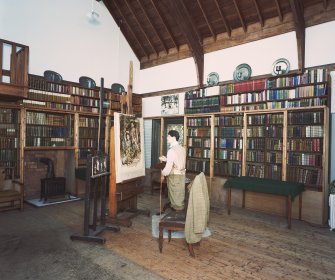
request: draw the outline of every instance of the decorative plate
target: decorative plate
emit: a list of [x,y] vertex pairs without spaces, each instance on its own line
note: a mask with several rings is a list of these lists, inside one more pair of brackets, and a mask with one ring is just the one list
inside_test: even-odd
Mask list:
[[79,83],[82,87],[89,88],[94,88],[96,87],[96,83],[95,82],[92,78],[84,76],[81,76],[79,79]]
[[61,82],[62,80],[62,76],[58,73],[54,71],[48,70],[47,69],[44,73],[44,77],[47,81],[54,82]]
[[247,64],[241,64],[237,66],[233,74],[233,79],[236,81],[242,81],[250,79],[252,72],[252,71],[251,67]]
[[290,64],[288,60],[284,58],[280,58],[275,61],[272,66],[272,75],[275,76],[287,74],[290,70]]
[[208,74],[207,79],[207,84],[210,86],[214,86],[218,84],[219,82],[219,77],[218,73],[214,72],[210,72],[212,73]]
[[113,93],[117,93],[122,94],[124,91],[125,93],[125,90],[123,86],[121,84],[117,83],[113,83],[111,86],[112,91]]

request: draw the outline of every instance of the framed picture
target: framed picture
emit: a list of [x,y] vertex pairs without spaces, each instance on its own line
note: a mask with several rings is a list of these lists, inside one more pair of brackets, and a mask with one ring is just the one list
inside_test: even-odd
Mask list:
[[91,178],[96,178],[102,176],[108,175],[109,174],[108,170],[107,161],[107,155],[102,155],[98,156],[93,156],[92,159],[92,174]]
[[135,116],[117,113],[114,113],[114,128],[115,150],[116,183],[120,183],[124,181],[140,177],[145,175],[144,145],[144,139],[143,118],[136,118]]
[[161,114],[164,115],[178,114],[179,110],[179,98],[178,94],[174,94],[176,95],[162,96],[161,99]]

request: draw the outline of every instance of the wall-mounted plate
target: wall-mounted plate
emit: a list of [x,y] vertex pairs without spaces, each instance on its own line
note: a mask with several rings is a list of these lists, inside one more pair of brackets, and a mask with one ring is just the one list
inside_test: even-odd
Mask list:
[[290,70],[290,64],[288,60],[284,58],[280,58],[275,61],[272,66],[272,75],[275,76],[287,74]]
[[210,72],[212,73],[208,74],[207,79],[207,84],[210,86],[214,86],[218,84],[219,82],[219,77],[218,73],[214,72]]
[[62,76],[58,73],[54,71],[48,70],[47,69],[44,73],[44,77],[47,81],[54,82],[62,82]]
[[85,76],[81,76],[79,79],[79,83],[82,87],[89,88],[94,88],[96,87],[96,83],[95,82],[92,78]]
[[125,92],[125,88],[123,87],[124,86],[118,83],[114,83],[111,85],[111,89],[113,93],[123,94],[121,93]]
[[252,71],[251,67],[247,64],[241,64],[237,66],[233,74],[233,79],[236,81],[242,81],[250,79],[252,72]]

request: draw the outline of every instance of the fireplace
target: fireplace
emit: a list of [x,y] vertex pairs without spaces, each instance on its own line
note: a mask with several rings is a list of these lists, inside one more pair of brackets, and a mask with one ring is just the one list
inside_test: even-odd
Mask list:
[[65,196],[66,195],[65,184],[66,181],[64,177],[55,177],[54,172],[54,166],[53,161],[49,158],[40,158],[40,161],[48,166],[46,178],[41,179],[41,189],[40,200],[44,199],[44,203],[45,202],[51,197]]

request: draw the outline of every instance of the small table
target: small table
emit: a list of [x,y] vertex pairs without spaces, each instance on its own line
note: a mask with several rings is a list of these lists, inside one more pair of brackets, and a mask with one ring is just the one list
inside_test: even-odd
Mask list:
[[227,199],[228,197],[228,214],[230,214],[231,206],[231,188],[243,190],[242,207],[243,209],[245,206],[245,192],[248,191],[263,193],[285,196],[287,199],[287,210],[288,228],[291,229],[292,203],[297,195],[299,195],[299,220],[301,220],[302,204],[302,193],[304,190],[304,184],[300,183],[282,181],[270,179],[260,178],[245,176],[233,178],[228,178],[224,185],[228,192]]

